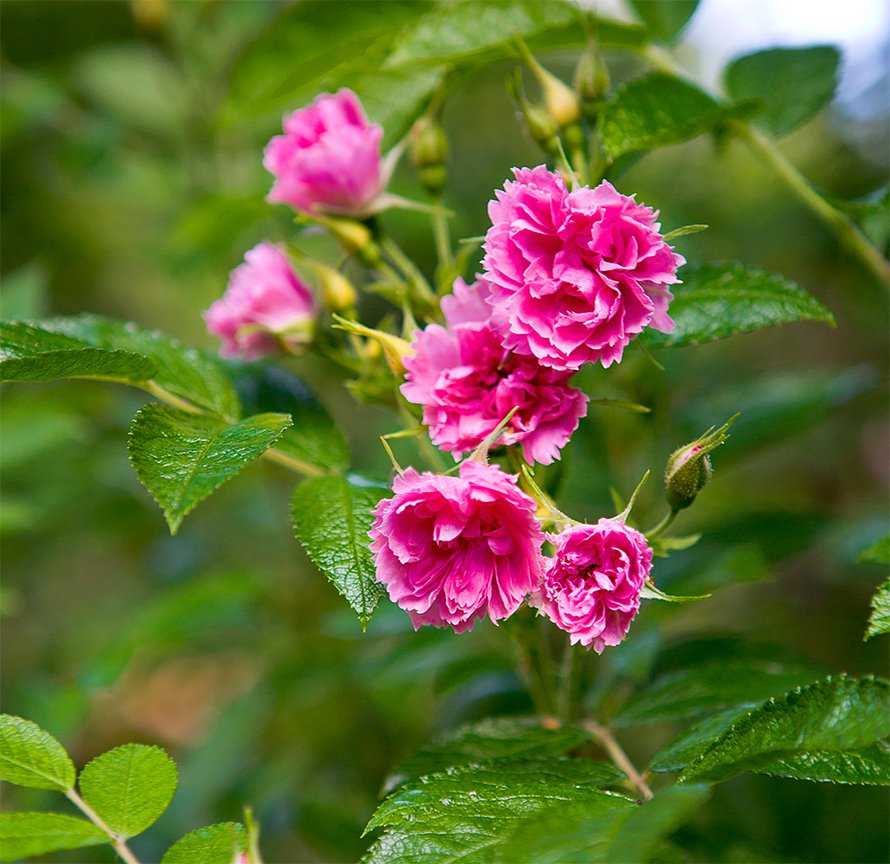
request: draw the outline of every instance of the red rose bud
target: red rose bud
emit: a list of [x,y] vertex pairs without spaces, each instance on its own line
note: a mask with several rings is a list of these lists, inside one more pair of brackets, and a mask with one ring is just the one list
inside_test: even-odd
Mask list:
[[709,455],[714,449],[723,444],[728,437],[728,429],[739,415],[737,413],[719,428],[712,427],[696,440],[678,449],[669,457],[665,473],[666,496],[670,507],[675,512],[691,505],[697,495],[711,479],[713,471]]

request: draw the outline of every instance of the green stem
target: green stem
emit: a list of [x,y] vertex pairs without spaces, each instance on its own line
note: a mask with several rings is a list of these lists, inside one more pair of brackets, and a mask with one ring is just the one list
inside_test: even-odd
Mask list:
[[430,304],[436,304],[436,297],[426,279],[410,258],[406,255],[396,243],[387,236],[381,239],[381,246],[408,280],[410,284],[418,290],[421,299]]
[[630,782],[645,800],[651,800],[654,796],[644,777],[637,770],[623,749],[608,728],[593,721],[588,721],[584,725],[596,739],[600,742],[614,764],[627,775]]
[[[431,221],[438,262],[440,267],[452,267],[454,262],[453,253],[450,237],[450,231],[447,214],[440,206],[431,213]],[[441,205],[441,200],[436,202]]]
[[552,704],[538,665],[535,660],[535,653],[528,638],[529,630],[528,625],[524,622],[515,627],[510,632],[516,653],[520,677],[524,679],[532,699],[536,714],[541,717],[552,715]]
[[647,540],[651,540],[662,534],[672,523],[676,517],[679,511],[677,510],[671,510],[660,522],[651,529],[644,532]]
[[[797,197],[815,216],[832,230],[844,246],[882,283],[890,287],[890,264],[868,240],[848,216],[838,210],[814,190],[807,180],[784,155],[775,142],[748,123],[736,119],[728,123],[735,135],[745,142],[755,155],[777,174]],[[656,69],[684,79],[700,87],[694,79],[678,66],[667,52],[653,45],[649,45],[637,52]]]
[[558,695],[558,714],[563,723],[570,723],[576,716],[582,656],[581,649],[577,646],[567,643],[564,651],[560,673],[560,685]]
[[729,127],[766,164],[784,181],[786,185],[810,211],[834,232],[842,244],[868,268],[880,282],[890,287],[890,265],[847,215],[834,208],[828,201],[816,192],[794,165],[789,161],[773,141],[749,124],[730,120]]
[[127,846],[125,840],[112,830],[98,814],[84,800],[73,788],[65,792],[66,797],[98,827],[107,834],[112,845],[119,857],[127,864],[140,864],[139,861]]

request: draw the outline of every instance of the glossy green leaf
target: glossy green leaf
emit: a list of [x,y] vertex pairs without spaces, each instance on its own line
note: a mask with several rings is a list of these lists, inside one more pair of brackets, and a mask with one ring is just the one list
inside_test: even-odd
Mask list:
[[738,334],[795,321],[814,320],[834,325],[834,317],[826,308],[787,277],[739,264],[715,264],[682,271],[683,284],[676,289],[676,295],[670,306],[670,313],[676,325],[672,333],[665,334],[650,330],[646,337],[647,344],[653,347],[691,345],[714,341]]
[[[564,0],[515,0],[509,3],[479,3],[472,0],[457,0],[453,2],[438,4],[421,16],[394,41],[394,49],[386,64],[388,68],[422,64],[449,64],[513,53],[516,37],[522,37],[536,50],[582,44],[587,40],[578,5]],[[592,26],[601,45],[618,46],[636,46],[642,44],[645,34],[643,28],[594,17]]]
[[710,790],[706,785],[669,788],[641,806],[629,808],[594,808],[578,805],[548,808],[535,819],[524,821],[498,852],[497,860],[505,862],[532,861],[538,864],[643,864],[650,861],[666,838],[689,819],[707,800]]
[[177,769],[171,758],[160,747],[138,744],[126,744],[100,755],[88,763],[81,772],[78,783],[82,797],[114,832],[125,838],[140,834],[156,821],[169,805],[177,786]]
[[290,416],[282,414],[264,414],[251,417],[231,425],[220,419],[198,415],[161,405],[148,404],[138,412],[131,428],[128,443],[130,459],[138,477],[161,507],[172,533],[176,533],[183,519],[194,507],[275,443],[291,422]]
[[663,0],[629,0],[629,5],[646,26],[649,33],[657,40],[668,42],[674,41],[693,15],[700,0],[671,0],[667,2]]
[[12,715],[4,714],[0,716],[0,779],[22,786],[63,791],[73,788],[75,781],[75,768],[65,749],[56,739],[33,722]]
[[81,378],[107,380],[136,384],[145,382],[156,374],[157,366],[150,358],[128,351],[97,349],[77,339],[46,331],[35,325],[22,322],[0,323],[0,377],[4,381],[22,381],[43,382],[69,378]]
[[161,864],[233,864],[238,853],[246,849],[246,831],[241,823],[220,823],[195,830],[187,834],[168,849],[161,860]]
[[734,99],[757,99],[763,106],[755,121],[774,135],[784,135],[803,123],[831,101],[836,88],[840,54],[833,46],[815,46],[802,48],[775,48],[754,53],[736,59],[726,68],[725,81],[727,91]]
[[101,829],[84,819],[64,814],[45,812],[9,812],[0,814],[0,861],[11,862],[56,851],[75,849],[109,842],[109,838]]
[[276,448],[300,461],[331,471],[341,470],[349,466],[350,454],[348,442],[323,405],[300,378],[275,365],[245,367],[245,372],[236,377],[236,386],[246,413],[254,414],[272,412],[290,414],[293,422],[277,442]]
[[789,666],[774,662],[724,661],[669,673],[660,677],[648,688],[629,700],[611,721],[611,725],[622,727],[638,726],[698,716],[727,708],[744,705],[756,705],[767,697],[784,693],[791,688],[812,680],[813,669],[803,666]]
[[270,131],[279,124],[282,115],[308,104],[321,92],[332,92],[347,86],[358,94],[371,121],[384,126],[384,146],[388,148],[402,137],[441,81],[442,69],[380,69],[392,51],[393,43],[429,4],[422,2],[403,2],[334,4],[323,0],[308,0],[283,9],[250,41],[234,66],[229,97],[221,118],[223,125],[269,125]]
[[727,729],[735,720],[748,713],[752,709],[743,705],[723,710],[705,718],[660,749],[650,762],[649,770],[657,772],[673,772],[680,771],[701,753],[708,744]]
[[51,319],[40,323],[43,328],[66,335],[98,348],[132,352],[150,358],[158,367],[153,379],[156,384],[171,394],[227,418],[234,419],[240,415],[240,406],[233,386],[221,362],[195,349],[185,347],[177,340],[158,331],[143,330],[133,324],[93,315],[82,315],[77,317]]
[[[464,726],[437,740],[411,756],[397,767],[386,780],[384,791],[388,793],[397,787],[424,775],[440,772],[455,766],[470,763],[483,763],[498,759],[561,756],[591,739],[590,733],[578,726],[564,725],[554,728],[547,728],[536,718],[497,717],[484,719]],[[603,783],[622,781],[625,775],[605,763],[600,763],[603,770]]]
[[801,753],[776,760],[757,772],[774,776],[820,782],[861,785],[890,785],[890,744],[886,741],[880,741],[862,750],[844,751],[820,751]]
[[871,612],[866,633],[866,639],[883,634],[890,633],[890,578],[881,585],[871,601]]
[[368,534],[374,520],[373,509],[381,497],[380,489],[357,487],[341,476],[327,476],[304,481],[296,488],[292,501],[291,513],[296,536],[313,562],[327,577],[355,611],[363,628],[367,625],[383,593],[383,587],[375,580],[375,569]]
[[623,85],[617,89],[601,108],[600,135],[607,156],[613,160],[625,154],[683,142],[713,129],[736,113],[736,108],[719,104],[710,96],[696,87],[673,76],[661,73],[655,73]]
[[687,766],[681,777],[682,781],[704,779],[725,780],[744,772],[764,769],[777,760],[820,751],[844,752],[861,750],[890,735],[890,682],[870,677],[855,679],[839,674],[773,699],[737,720],[707,746],[705,750]]
[[[443,861],[479,864],[483,862],[516,861],[515,855],[507,857],[509,838],[525,824],[533,824],[548,811],[572,811],[611,825],[617,815],[637,808],[629,799],[598,790],[600,771],[597,763],[587,760],[542,760],[502,760],[483,766],[466,765],[423,777],[399,788],[382,803],[369,822],[366,832],[378,828],[386,829],[362,860],[367,864],[406,864],[419,861]],[[520,860],[532,860],[524,852]]]

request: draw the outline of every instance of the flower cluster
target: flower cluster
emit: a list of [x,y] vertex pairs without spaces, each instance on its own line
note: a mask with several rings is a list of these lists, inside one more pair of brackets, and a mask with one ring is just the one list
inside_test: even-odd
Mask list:
[[[348,321],[351,332],[402,346],[391,370],[404,373],[401,395],[420,407],[432,442],[458,459],[476,450],[455,476],[406,471],[394,480],[392,497],[380,501],[370,535],[378,579],[416,625],[448,626],[461,633],[486,616],[495,623],[511,616],[525,600],[570,634],[571,641],[600,651],[623,640],[636,613],[653,557],[644,537],[618,517],[546,535],[537,514],[542,503],[519,488],[518,478],[487,462],[487,449],[495,442],[520,448],[526,463],[549,464],[556,460],[587,412],[588,397],[570,381],[585,363],[616,364],[629,342],[647,327],[671,331],[668,305],[682,259],[661,236],[655,211],[617,192],[608,182],[568,190],[562,176],[543,167],[520,168],[490,204],[482,272],[471,285],[458,278],[440,305],[444,321],[416,330],[410,346],[396,337]],[[341,89],[284,118],[283,129],[266,147],[264,163],[275,179],[268,200],[290,205],[310,222],[371,234],[359,220],[381,209],[389,169],[381,158],[382,128],[369,123],[355,94]],[[255,358],[281,351],[298,352],[312,339],[319,304],[280,248],[265,241],[249,251],[232,274],[227,291],[205,314],[208,328],[223,340],[222,353]],[[320,282],[321,306],[337,312],[355,305],[355,293],[331,267],[304,261]],[[416,142],[418,167],[427,167],[432,156]],[[554,555],[544,556],[544,540],[553,542]],[[438,141],[434,162],[441,161],[445,145]]]

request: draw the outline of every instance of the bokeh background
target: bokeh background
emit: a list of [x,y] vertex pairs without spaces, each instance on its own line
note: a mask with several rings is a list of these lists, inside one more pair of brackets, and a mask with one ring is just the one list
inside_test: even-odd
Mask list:
[[[135,391],[82,382],[5,388],[2,393],[2,681],[4,710],[38,721],[68,745],[78,765],[119,742],[146,741],[168,747],[180,767],[180,791],[158,825],[131,845],[150,862],[181,834],[210,822],[241,819],[242,804],[252,804],[261,823],[267,862],[353,861],[365,847],[360,837],[387,771],[433,734],[478,716],[529,711],[506,640],[488,623],[463,636],[428,629],[413,635],[407,617],[387,603],[363,635],[353,615],[304,556],[289,527],[288,502],[294,480],[273,465],[257,464],[196,509],[174,539],[126,460],[126,429],[144,398]],[[705,222],[711,229],[676,241],[690,262],[733,259],[788,274],[835,313],[837,328],[810,322],[657,355],[664,373],[635,351],[617,368],[583,372],[583,384],[593,396],[629,399],[654,408],[648,416],[594,408],[551,476],[567,512],[592,520],[611,512],[610,485],[627,493],[647,467],[658,475],[670,451],[739,410],[732,439],[715,457],[716,479],[677,527],[705,535],[698,547],[656,564],[658,583],[677,594],[717,590],[709,601],[684,609],[645,607],[625,644],[593,662],[594,688],[610,706],[655,673],[666,646],[711,633],[732,638],[699,643],[715,664],[767,643],[766,656],[792,655],[820,671],[887,674],[887,637],[862,643],[869,601],[883,573],[855,556],[888,530],[888,299],[881,287],[742,145],[707,136],[645,156],[616,180],[620,190],[660,209],[665,229]],[[264,202],[270,183],[260,157],[284,110],[298,108],[326,85],[331,56],[359,51],[361,26],[403,28],[427,8],[423,2],[6,1],[0,7],[2,207],[2,316],[11,318],[91,311],[129,319],[212,349],[200,317],[249,245],[295,235],[290,212]],[[784,151],[813,183],[840,200],[877,200],[888,179],[888,16],[881,3],[703,0],[676,55],[705,82],[719,89],[719,70],[729,56],[778,44],[836,43],[845,49],[840,91],[833,105],[782,142]],[[679,838],[695,861],[883,861],[887,853],[887,791],[825,786],[750,776],[725,784]],[[454,210],[457,237],[485,233],[486,203],[514,166],[541,162],[504,90],[517,61],[502,58],[459,76],[443,117],[451,146],[446,204]],[[289,367],[310,382],[352,440],[355,470],[385,479],[389,464],[375,436],[399,428],[393,414],[354,402],[333,369],[309,357]],[[402,213],[384,216],[387,228],[429,272],[434,254],[425,218]],[[678,730],[668,724],[621,733],[629,752],[644,761]],[[643,525],[662,514],[658,483],[651,483],[638,504]],[[577,48],[542,53],[549,68],[570,79]],[[9,807],[54,807],[46,794],[16,790],[5,795]],[[643,69],[627,54],[606,55],[615,82]],[[423,197],[405,159],[394,190]],[[865,227],[886,252],[886,209]],[[303,249],[334,260],[323,238],[307,237]],[[80,860],[113,861],[112,853],[90,848]],[[602,3],[602,14],[628,16],[618,3]]]

